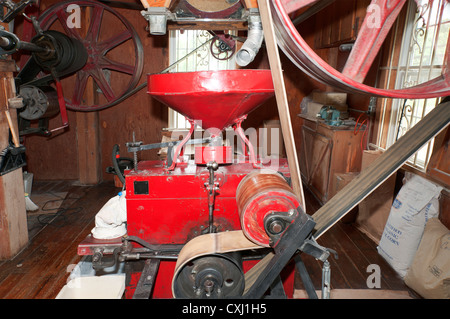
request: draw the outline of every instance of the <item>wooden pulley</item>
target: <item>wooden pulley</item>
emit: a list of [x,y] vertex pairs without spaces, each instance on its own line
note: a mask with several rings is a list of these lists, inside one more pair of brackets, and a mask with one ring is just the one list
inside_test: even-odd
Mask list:
[[[270,238],[266,231],[270,231],[274,235],[280,234],[284,230],[287,225],[285,221],[288,220],[289,214],[297,209],[300,205],[300,201],[282,175],[275,171],[263,169],[261,170],[256,170],[247,175],[239,184],[236,193],[236,200],[243,232],[248,239],[257,244],[266,247],[270,247]],[[270,216],[275,216],[272,220]]]

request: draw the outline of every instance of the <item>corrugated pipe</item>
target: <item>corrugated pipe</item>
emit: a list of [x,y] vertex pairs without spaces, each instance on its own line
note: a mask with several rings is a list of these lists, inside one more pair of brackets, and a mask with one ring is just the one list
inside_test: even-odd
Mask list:
[[249,16],[248,29],[248,34],[247,39],[244,43],[240,50],[236,53],[236,63],[241,66],[246,66],[252,62],[260,49],[264,38],[262,26],[261,19],[258,11],[257,14],[252,14]]

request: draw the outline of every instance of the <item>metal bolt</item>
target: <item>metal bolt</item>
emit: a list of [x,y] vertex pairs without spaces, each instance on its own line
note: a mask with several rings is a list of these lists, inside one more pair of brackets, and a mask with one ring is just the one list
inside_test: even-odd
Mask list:
[[269,226],[269,231],[273,234],[278,234],[282,232],[284,228],[284,226],[281,221],[275,220],[271,222]]
[[280,233],[281,232],[283,228],[281,224],[277,222],[274,222],[271,226],[271,228],[272,232],[276,233]]

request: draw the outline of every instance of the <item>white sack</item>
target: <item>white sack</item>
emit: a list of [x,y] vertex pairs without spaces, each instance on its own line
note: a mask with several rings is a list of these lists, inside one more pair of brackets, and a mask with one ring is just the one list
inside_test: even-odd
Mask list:
[[439,194],[443,188],[417,175],[407,173],[405,183],[402,187],[392,205],[390,213],[384,229],[382,237],[377,248],[379,253],[402,278],[405,276],[413,260],[423,234],[426,223],[429,219],[439,216]]
[[126,199],[125,192],[121,192],[116,196],[110,199],[102,208],[97,214],[95,218],[95,227],[91,231],[94,237],[98,239],[111,239],[121,237],[127,233],[126,226],[127,217],[126,204]]

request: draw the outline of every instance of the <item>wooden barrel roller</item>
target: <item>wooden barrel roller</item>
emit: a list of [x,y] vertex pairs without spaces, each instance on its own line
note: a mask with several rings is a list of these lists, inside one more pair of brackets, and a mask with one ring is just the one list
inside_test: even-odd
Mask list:
[[262,169],[264,170],[256,170],[247,175],[238,186],[236,194],[237,205],[240,217],[242,230],[247,238],[257,244],[268,248],[270,239],[265,229],[265,218],[270,214],[276,212],[287,212],[300,206],[300,201],[294,193],[284,178],[276,171]]

